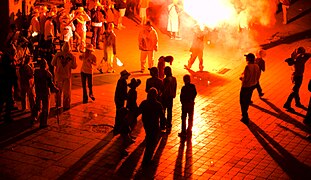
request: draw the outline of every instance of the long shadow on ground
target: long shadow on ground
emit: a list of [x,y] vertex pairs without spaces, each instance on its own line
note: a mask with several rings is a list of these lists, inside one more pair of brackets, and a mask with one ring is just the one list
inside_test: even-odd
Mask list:
[[291,179],[310,179],[311,177],[311,167],[301,162],[296,158],[277,142],[272,138],[263,130],[261,128],[251,121],[250,122],[248,126],[248,127],[257,140],[267,152],[273,159],[274,161],[278,163],[278,164],[289,177]]

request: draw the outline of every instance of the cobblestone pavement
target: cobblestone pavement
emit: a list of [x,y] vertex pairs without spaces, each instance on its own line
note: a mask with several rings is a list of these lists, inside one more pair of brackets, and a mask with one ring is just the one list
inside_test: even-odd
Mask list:
[[[117,73],[109,73],[100,74],[96,72],[94,76],[94,92],[96,100],[87,104],[82,104],[82,92],[79,72],[81,61],[73,77],[72,108],[60,114],[58,125],[53,97],[51,104],[51,115],[48,128],[39,129],[37,124],[31,127],[28,113],[18,111],[14,112],[14,122],[10,124],[0,124],[1,139],[0,160],[0,179],[209,179],[306,179],[310,179],[311,161],[311,148],[310,127],[304,125],[302,121],[306,111],[295,107],[295,113],[286,112],[282,107],[291,89],[290,75],[291,71],[283,60],[289,56],[293,49],[303,45],[311,52],[310,27],[311,17],[310,12],[311,2],[306,0],[293,3],[289,12],[290,23],[286,25],[281,25],[281,14],[277,14],[277,22],[275,26],[261,30],[261,35],[257,41],[267,50],[266,62],[268,70],[261,76],[261,84],[265,93],[264,99],[260,99],[255,91],[253,97],[253,104],[248,111],[252,122],[247,126],[240,122],[239,92],[241,83],[238,78],[245,65],[243,54],[254,49],[226,49],[213,44],[206,47],[204,59],[205,72],[198,72],[198,61],[193,66],[193,71],[186,71],[183,67],[189,57],[189,40],[185,39],[181,41],[170,40],[168,36],[159,32],[159,50],[156,54],[156,59],[162,55],[172,55],[176,58],[173,63],[173,75],[177,77],[178,83],[178,96],[174,99],[173,116],[173,126],[170,134],[163,134],[155,151],[153,165],[146,169],[141,169],[141,162],[144,150],[144,132],[140,118],[133,134],[137,137],[136,142],[127,148],[129,156],[122,156],[120,149],[122,145],[120,136],[113,136],[112,129],[114,123],[115,109],[113,97],[117,79],[121,70],[126,69],[133,74],[129,77],[141,78],[142,84],[137,88],[138,94],[138,103],[146,98],[145,83],[148,74],[143,74],[136,72],[140,70],[139,59],[139,53],[137,45],[138,26],[129,19],[125,19],[126,29],[116,31],[118,39],[118,57],[124,62],[124,66],[116,68]],[[181,105],[179,101],[179,95],[182,84],[182,76],[187,73],[191,74],[192,81],[197,87],[198,95],[196,99],[193,132],[192,139],[182,143],[177,135],[180,130]],[[310,94],[307,90],[307,83],[311,76],[311,60],[306,65],[305,77],[300,92],[302,103],[307,106]],[[97,57],[101,59],[102,53],[96,50]]]

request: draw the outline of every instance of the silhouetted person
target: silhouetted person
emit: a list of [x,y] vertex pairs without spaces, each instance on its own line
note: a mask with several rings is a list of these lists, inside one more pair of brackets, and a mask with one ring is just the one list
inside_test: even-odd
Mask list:
[[[310,125],[311,123],[311,96],[309,102],[309,103],[307,111],[307,113],[303,122],[306,124]],[[311,79],[310,79],[308,85],[308,89],[310,93],[311,91]]]
[[11,112],[14,107],[13,92],[12,93],[13,86],[17,86],[17,81],[16,70],[12,63],[13,63],[11,59],[9,54],[6,51],[5,53],[1,55],[0,62],[0,111],[1,113],[5,103],[5,113],[4,118],[5,122],[10,122],[12,121]]
[[115,120],[114,131],[113,129],[115,135],[119,133],[120,133],[121,120],[119,114],[119,110],[124,107],[125,107],[125,102],[127,98],[127,80],[130,75],[126,70],[122,70],[120,74],[121,75],[119,80],[118,80],[115,92],[114,100],[116,107],[116,113]]
[[176,96],[177,82],[176,78],[172,75],[172,72],[171,67],[167,66],[164,69],[164,73],[166,77],[164,78],[163,83],[164,91],[163,89],[162,99],[162,103],[164,110],[164,114],[167,110],[167,113],[166,120],[167,118],[166,127],[169,132],[172,126],[172,114],[173,104],[173,100]]
[[[46,60],[42,59],[41,58],[40,65],[40,69],[36,69],[34,73],[35,88],[36,96],[36,102],[34,112],[35,119],[33,120],[37,120],[37,117],[39,118],[40,123],[40,128],[44,128],[47,127],[47,122],[49,113],[50,105],[49,107],[50,101],[50,93],[53,92],[55,93],[59,91],[58,90],[54,84],[53,81],[53,77],[51,73],[49,72],[48,67]],[[38,114],[41,108],[41,112],[39,116],[38,115]]]
[[240,105],[242,114],[242,118],[241,121],[246,124],[248,124],[249,120],[248,111],[249,106],[251,103],[251,99],[253,91],[258,83],[259,82],[260,74],[260,70],[258,65],[254,63],[255,59],[255,58],[254,54],[250,53],[246,55],[243,55],[247,57],[246,58],[247,64],[242,74],[241,75],[240,79],[242,82],[242,86],[240,92]]
[[161,104],[157,99],[158,94],[156,89],[155,88],[151,88],[148,92],[147,99],[142,101],[139,107],[139,110],[142,115],[142,120],[146,135],[145,139],[146,145],[146,147],[142,163],[143,166],[149,165],[151,161],[159,138],[160,124],[160,119],[165,119],[162,105]]
[[146,84],[145,91],[146,92],[148,93],[149,89],[153,87],[157,89],[158,95],[159,95],[157,99],[160,100],[160,96],[162,95],[163,89],[163,83],[161,79],[159,79],[158,74],[159,73],[157,68],[155,67],[151,67],[153,68],[149,68],[150,73],[151,77],[146,80]]
[[130,122],[131,130],[133,130],[133,129],[137,123],[138,110],[137,99],[137,92],[136,88],[141,84],[141,80],[139,79],[132,78],[130,84],[129,82],[128,86],[130,89],[127,94],[127,98],[126,107],[129,111],[129,115],[132,122]]
[[[181,90],[180,97],[180,101],[182,105],[182,109],[181,120],[182,120],[181,127],[181,133],[178,134],[178,136],[182,138],[186,138],[188,133],[189,137],[190,135],[191,137],[193,124],[194,108],[195,100],[197,93],[195,85],[191,83],[190,75],[184,75],[183,79],[184,83],[184,85]],[[187,115],[188,117],[188,127],[186,127],[187,121]]]
[[291,54],[291,58],[294,59],[293,64],[292,82],[294,85],[292,89],[292,91],[288,97],[283,107],[289,111],[293,111],[293,108],[291,107],[291,103],[294,98],[296,107],[305,107],[301,104],[299,94],[299,90],[301,86],[303,78],[304,68],[305,70],[305,64],[309,59],[311,56],[311,54],[306,52],[304,47],[299,47],[298,49],[294,49],[296,50]]

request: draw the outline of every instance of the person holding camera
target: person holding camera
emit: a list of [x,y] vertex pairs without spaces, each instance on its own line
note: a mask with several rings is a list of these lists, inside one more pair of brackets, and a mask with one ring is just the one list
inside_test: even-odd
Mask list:
[[294,85],[291,92],[286,101],[283,107],[287,110],[290,111],[292,111],[295,110],[291,107],[291,103],[294,98],[296,107],[304,108],[300,101],[299,90],[302,84],[304,70],[305,68],[305,63],[310,59],[311,55],[310,53],[306,53],[306,51],[304,47],[299,47],[299,48],[294,50],[294,51],[291,55],[291,59],[285,61],[289,63],[288,64],[293,66],[292,81],[292,82]]

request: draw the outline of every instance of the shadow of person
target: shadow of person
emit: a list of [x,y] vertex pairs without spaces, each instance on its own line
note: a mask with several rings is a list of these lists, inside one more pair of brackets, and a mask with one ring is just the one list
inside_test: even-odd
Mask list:
[[276,117],[277,118],[291,124],[300,129],[308,133],[310,133],[310,131],[311,129],[306,126],[302,123],[293,118],[285,113],[277,107],[272,103],[266,99],[260,99],[263,101],[272,108],[275,112],[273,112],[269,110],[259,106],[255,104],[251,104],[250,106],[251,106],[260,110],[262,110],[261,111]]
[[288,23],[294,22],[294,21],[298,20],[298,19],[303,17],[309,14],[310,12],[311,14],[311,8],[308,9],[302,12],[296,16],[288,20]]
[[311,167],[301,162],[283,147],[271,137],[263,130],[261,128],[251,121],[250,120],[248,128],[257,140],[267,152],[273,159],[283,170],[289,177],[291,179],[310,179],[311,177],[311,172],[310,174]]
[[111,130],[105,137],[89,150],[76,162],[72,165],[71,165],[69,169],[65,172],[58,178],[59,180],[64,179],[74,179],[74,178],[83,168],[87,166],[87,165],[104,147],[108,145],[113,138],[113,133]]
[[296,136],[300,137],[300,138],[305,140],[311,142],[310,135],[304,136],[291,129],[280,124],[277,125],[285,130],[289,131],[295,135]]
[[184,178],[189,179],[191,179],[191,177],[193,173],[192,164],[193,166],[192,153],[192,142],[191,138],[188,138],[187,141],[186,154],[185,161],[186,159],[184,170]]
[[154,179],[155,174],[157,170],[160,160],[162,154],[167,142],[168,134],[164,133],[166,134],[162,134],[159,144],[153,157],[152,162],[149,166],[143,167],[145,166],[142,166],[141,171],[136,174],[134,178],[135,179],[137,180],[142,179]]
[[182,179],[183,176],[182,173],[183,172],[182,169],[183,158],[185,145],[185,141],[181,139],[178,151],[177,158],[175,163],[174,174],[173,179]]

